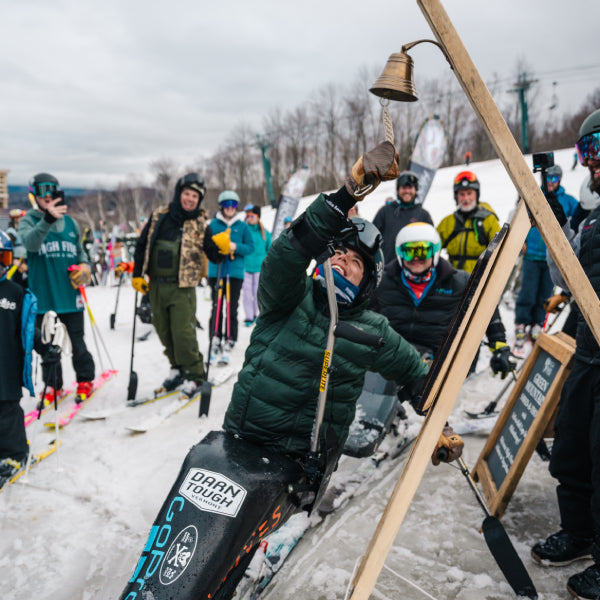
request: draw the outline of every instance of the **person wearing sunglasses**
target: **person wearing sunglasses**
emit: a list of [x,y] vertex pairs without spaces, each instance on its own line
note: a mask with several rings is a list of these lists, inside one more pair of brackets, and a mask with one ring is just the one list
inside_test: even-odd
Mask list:
[[[82,237],[78,223],[67,214],[68,208],[57,178],[48,173],[38,173],[32,177],[29,183],[29,197],[33,207],[20,221],[19,232],[27,253],[28,285],[38,300],[38,311],[36,326],[40,328],[44,315],[49,311],[54,311],[67,330],[72,346],[72,364],[76,375],[77,385],[75,401],[81,402],[87,399],[92,392],[95,373],[94,361],[86,345],[84,337],[84,303],[79,288],[91,283],[91,268],[81,241]],[[42,356],[42,373],[47,395],[42,400],[48,402],[54,400],[54,391],[59,396],[64,392],[60,357],[55,346],[42,343],[40,339],[36,344],[36,351]]]
[[425,222],[433,224],[433,220],[427,210],[416,202],[419,185],[418,176],[411,171],[403,171],[396,180],[396,199],[392,202],[381,207],[372,222],[380,231],[383,237],[383,249],[385,264],[395,260],[395,249],[394,242],[397,234],[407,224],[415,222]]
[[[573,596],[583,599],[600,598],[600,356],[600,349],[586,321],[581,316],[578,320],[574,361],[570,372],[563,386],[554,428],[555,433],[549,468],[551,475],[558,481],[557,496],[560,518],[560,530],[534,545],[531,551],[533,558],[545,566],[563,566],[579,560],[592,560],[592,564],[585,569],[570,576],[567,582],[567,589]],[[600,206],[596,206],[582,223],[576,235],[570,227],[564,209],[556,196],[548,194],[547,201],[580,261],[582,267],[596,293],[600,296]],[[600,108],[591,113],[582,123],[576,145],[580,163],[589,170],[591,192],[600,193]],[[547,258],[553,282],[564,289],[568,289],[549,252]]]
[[[418,350],[424,360],[432,361],[443,341],[457,309],[470,276],[467,272],[455,268],[441,256],[441,240],[435,228],[427,223],[413,223],[401,229],[395,240],[396,260],[386,265],[381,283],[371,300],[371,308],[387,317],[392,327]],[[504,373],[510,371],[505,350],[499,353],[493,352],[490,363],[493,373]],[[495,350],[497,342],[504,342],[503,331],[493,323],[486,333],[490,349]],[[410,396],[403,396],[403,400],[409,400]]]
[[184,394],[191,398],[197,394],[205,378],[204,359],[199,349],[196,334],[196,288],[201,281],[203,255],[208,256],[212,260],[223,260],[200,208],[206,189],[203,177],[193,171],[177,180],[172,202],[155,210],[147,221],[136,244],[132,277],[132,285],[137,292],[149,295],[152,320],[169,362],[170,369],[161,386],[156,389],[156,393],[178,389]]
[[[537,228],[532,226],[525,240],[521,273],[521,285],[517,297],[515,311],[515,343],[513,349],[513,353],[518,356],[524,356],[527,339],[534,343],[543,328],[546,312],[544,302],[552,295],[554,285],[552,281],[546,261],[546,246]],[[562,171],[560,165],[554,165],[546,170],[548,195],[554,195],[563,208],[568,219],[575,213],[578,203],[575,198],[567,194],[561,185]]]
[[32,379],[32,355],[37,301],[33,293],[9,279],[9,270],[13,262],[13,245],[8,235],[0,230],[0,331],[2,335],[0,351],[0,489],[15,474],[23,468],[26,463],[29,453],[24,423],[24,414],[20,404],[22,393],[22,386],[27,388],[31,396],[35,394]]
[[[219,210],[210,223],[211,231],[224,241],[225,262],[220,267],[211,259],[208,266],[208,281],[212,291],[213,308],[209,328],[209,336],[213,336],[210,360],[223,365],[230,362],[230,354],[238,340],[238,306],[245,274],[244,259],[254,251],[253,235],[245,221],[245,214],[237,210],[241,199],[235,191],[225,190],[218,197]],[[223,301],[217,315],[218,301],[219,279],[223,280]],[[225,286],[229,286],[229,292],[225,294]]]
[[245,206],[246,222],[250,230],[253,239],[254,251],[244,257],[244,266],[245,270],[243,286],[243,299],[245,315],[245,325],[249,327],[255,323],[259,312],[257,296],[258,283],[260,274],[261,266],[270,248],[272,241],[271,233],[267,231],[260,219],[261,215],[261,207],[253,205]]

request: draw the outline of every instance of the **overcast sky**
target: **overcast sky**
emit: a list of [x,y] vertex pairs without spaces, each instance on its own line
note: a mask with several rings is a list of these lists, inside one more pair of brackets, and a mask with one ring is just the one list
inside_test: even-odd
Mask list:
[[[115,185],[132,174],[150,182],[148,164],[157,158],[170,158],[184,165],[211,154],[241,122],[259,129],[263,119],[273,108],[292,109],[309,98],[311,93],[329,83],[340,84],[355,81],[361,67],[381,71],[389,55],[410,41],[434,37],[415,0],[376,0],[362,1],[306,0],[292,4],[283,0],[222,1],[188,0],[0,0],[0,110],[1,120],[0,169],[10,169],[9,185],[25,184],[32,174],[46,170],[56,175],[63,186]],[[445,0],[445,8],[483,78],[513,76],[518,58],[523,58],[539,78],[550,104],[554,80],[560,110],[577,110],[585,96],[600,85],[600,0],[504,0],[493,2],[478,0]],[[426,43],[411,50],[417,81],[444,75],[449,67],[436,47]]]

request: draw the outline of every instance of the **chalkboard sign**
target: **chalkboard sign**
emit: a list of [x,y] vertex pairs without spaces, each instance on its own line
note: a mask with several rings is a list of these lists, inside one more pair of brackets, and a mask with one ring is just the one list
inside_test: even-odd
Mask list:
[[481,482],[491,512],[497,517],[501,517],[536,446],[551,426],[564,382],[570,370],[575,344],[570,336],[560,333],[552,336],[541,334],[528,358],[473,470],[474,477]]

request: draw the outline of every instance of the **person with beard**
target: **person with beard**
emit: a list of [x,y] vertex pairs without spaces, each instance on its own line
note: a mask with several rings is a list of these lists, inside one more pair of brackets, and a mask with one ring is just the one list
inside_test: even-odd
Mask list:
[[142,231],[135,250],[132,283],[134,289],[142,294],[149,293],[153,324],[162,343],[171,368],[159,391],[169,391],[180,387],[182,392],[190,397],[196,394],[205,378],[205,371],[203,357],[199,350],[196,334],[196,287],[200,282],[203,252],[211,260],[220,262],[224,259],[200,210],[200,205],[206,193],[204,179],[196,173],[189,173],[177,181],[172,202],[154,211]]
[[[562,390],[554,428],[555,433],[549,469],[552,476],[558,480],[557,497],[560,516],[560,530],[532,547],[532,557],[545,566],[562,566],[578,560],[593,559],[593,564],[568,578],[567,589],[572,595],[581,599],[600,599],[600,352],[600,348],[584,317],[578,317],[574,363]],[[565,211],[556,194],[548,194],[547,200],[580,262],[596,293],[600,295],[600,205],[593,208],[575,235],[568,222]],[[590,170],[590,191],[600,193],[600,108],[590,114],[582,123],[576,145],[580,162]],[[547,260],[553,282],[566,290],[566,285],[549,252]]]
[[[401,229],[395,240],[396,260],[388,263],[384,269],[381,284],[375,291],[370,305],[371,309],[387,317],[393,329],[416,348],[426,362],[431,362],[442,344],[459,305],[469,278],[468,272],[454,268],[448,261],[440,257],[441,241],[436,229],[428,223],[413,223]],[[504,359],[506,353],[494,351],[498,342],[504,342],[503,333],[493,326],[487,330],[488,344],[493,351],[490,366],[493,372],[505,374],[512,368]]]
[[373,224],[378,228],[383,237],[383,250],[385,263],[395,260],[395,248],[394,244],[396,236],[401,229],[410,223],[421,222],[433,223],[431,216],[416,200],[419,184],[417,175],[411,171],[403,171],[396,180],[397,200],[387,203],[380,208],[373,220]]

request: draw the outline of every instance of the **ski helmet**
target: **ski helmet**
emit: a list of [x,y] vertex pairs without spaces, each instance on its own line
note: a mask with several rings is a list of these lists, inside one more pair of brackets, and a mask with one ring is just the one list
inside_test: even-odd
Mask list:
[[3,272],[5,267],[7,268],[11,266],[13,261],[13,245],[11,240],[9,236],[5,232],[0,230],[0,273]]
[[227,206],[234,206],[237,208],[240,202],[240,199],[238,195],[235,191],[227,190],[221,193],[218,198],[218,203],[220,207]]
[[555,164],[547,169],[546,174],[547,172],[547,176],[558,176],[560,180],[561,179],[562,179],[563,172],[561,167],[560,166]]
[[[395,249],[397,258],[401,266],[403,258],[412,250],[412,256],[419,255],[414,253],[417,249],[415,245],[420,243],[424,245],[420,255],[424,258],[433,258],[433,267],[438,264],[440,254],[442,246],[440,237],[437,231],[431,224],[423,222],[417,222],[406,225],[398,232],[395,242]],[[405,246],[410,243],[414,247]]]
[[384,259],[382,249],[383,238],[378,228],[370,222],[360,217],[350,218],[351,226],[341,231],[336,240],[344,247],[357,251],[364,261],[364,274],[360,286],[360,291],[355,300],[355,305],[370,297],[380,282],[383,274]]
[[203,178],[197,173],[193,172],[187,174],[179,179],[177,183],[177,187],[181,193],[183,189],[187,188],[197,192],[199,195],[199,199],[201,202],[205,195],[206,191],[205,183]]
[[476,176],[473,172],[469,171],[463,171],[455,176],[453,188],[455,201],[457,197],[459,191],[463,189],[472,189],[476,191],[477,198],[477,202],[479,202],[480,192],[480,185],[478,180]]
[[52,175],[48,173],[38,173],[32,177],[29,183],[29,191],[37,197],[44,197],[48,195],[53,195],[58,191],[59,183],[57,179]]
[[418,176],[413,172],[408,170],[401,173],[396,181],[396,189],[398,190],[400,186],[413,186],[417,191],[419,187],[419,183]]
[[580,163],[585,166],[589,157],[597,161],[600,157],[600,109],[597,109],[588,116],[583,122],[579,130],[579,136],[576,147]]
[[600,195],[596,192],[591,190],[590,185],[590,175],[588,174],[581,184],[579,198],[580,204],[583,209],[591,211],[595,209],[600,203]]

